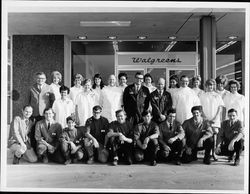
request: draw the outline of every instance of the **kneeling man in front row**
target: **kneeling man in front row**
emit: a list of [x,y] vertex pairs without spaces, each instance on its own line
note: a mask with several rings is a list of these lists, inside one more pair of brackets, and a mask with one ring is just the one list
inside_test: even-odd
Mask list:
[[174,109],[169,109],[167,113],[167,120],[166,120],[159,125],[160,134],[159,139],[160,149],[159,154],[159,158],[165,159],[168,161],[174,161],[176,165],[181,165],[181,164],[180,160],[183,148],[183,144],[182,139],[184,138],[185,134],[180,122],[179,122],[175,120],[176,114],[176,110]]
[[203,163],[207,164],[211,164],[210,155],[210,153],[213,147],[213,132],[211,127],[208,121],[206,120],[201,116],[202,112],[202,106],[193,106],[191,110],[193,117],[189,119],[185,120],[182,126],[185,132],[185,141],[184,151],[182,157],[182,162],[185,163],[189,163],[189,162],[197,160],[197,152],[200,150],[204,150],[205,148],[205,155],[203,161]]

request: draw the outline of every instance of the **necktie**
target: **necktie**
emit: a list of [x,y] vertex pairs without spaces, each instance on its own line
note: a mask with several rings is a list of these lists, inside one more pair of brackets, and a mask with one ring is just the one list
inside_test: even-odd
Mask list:
[[234,122],[230,121],[230,127],[232,127],[233,123]]
[[48,129],[50,129],[50,121],[48,124]]
[[169,128],[171,132],[172,130],[172,123],[170,123]]

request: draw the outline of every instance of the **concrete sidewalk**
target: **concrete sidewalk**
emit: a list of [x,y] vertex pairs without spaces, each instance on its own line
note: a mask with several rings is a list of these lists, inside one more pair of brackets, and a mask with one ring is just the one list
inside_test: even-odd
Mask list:
[[[188,192],[193,191],[197,193],[205,192],[205,190],[213,192],[218,191],[218,193],[228,190],[223,193],[244,193],[244,156],[241,156],[241,161],[240,166],[234,166],[230,163],[227,162],[227,158],[223,156],[219,156],[219,161],[214,162],[210,165],[206,165],[202,163],[202,156],[199,156],[199,160],[188,164],[183,164],[179,166],[172,164],[161,163],[156,166],[149,166],[147,163],[143,164],[123,165],[113,166],[106,164],[99,164],[97,163],[92,165],[82,164],[59,165],[54,163],[44,164],[39,163],[31,164],[21,161],[20,165],[7,164],[7,187],[11,189],[20,188],[30,188],[37,191],[37,188],[48,188],[52,189],[51,191],[56,188],[67,190],[67,188],[71,188],[80,189],[80,191],[85,191],[85,189],[126,189],[126,192],[130,192],[130,189],[144,189],[145,192],[164,192],[171,191],[172,189],[187,193]],[[9,159],[7,163],[12,163]],[[72,192],[72,189],[68,191]]]

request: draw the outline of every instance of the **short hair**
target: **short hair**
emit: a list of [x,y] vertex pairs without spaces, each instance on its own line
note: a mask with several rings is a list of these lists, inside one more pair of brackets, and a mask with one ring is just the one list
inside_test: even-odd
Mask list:
[[148,73],[144,75],[144,81],[145,83],[145,79],[148,77],[151,78],[151,82],[153,82],[153,80],[152,76]]
[[212,85],[216,85],[216,81],[213,79],[209,79],[205,82],[205,86]]
[[136,72],[135,74],[135,78],[137,75],[142,75],[143,76],[142,72]]
[[224,87],[227,85],[228,79],[225,75],[220,75],[218,76],[217,76],[215,80],[216,82],[216,84],[218,84],[222,83]]
[[78,73],[74,75],[74,80],[79,79],[82,81],[84,80],[83,76],[80,74]]
[[168,115],[172,113],[176,113],[176,109],[175,108],[171,108],[167,111],[167,115]]
[[232,112],[235,112],[237,115],[237,110],[233,108],[232,108],[228,110],[228,114]]
[[46,78],[46,74],[43,72],[38,72],[34,75],[36,76],[40,75],[44,75]]
[[192,84],[196,81],[202,82],[201,81],[201,76],[199,75],[195,76],[192,78]]
[[116,116],[122,112],[122,114],[123,112],[125,116],[126,114],[126,112],[124,110],[120,109],[116,111],[115,110],[115,114]]
[[126,77],[124,78],[128,79],[128,77],[126,73],[122,72],[120,74],[119,72],[118,79],[122,78],[120,77]]
[[152,112],[148,110],[144,110],[141,115],[143,116],[141,117],[143,117],[149,114],[152,116]]
[[53,109],[50,107],[49,108],[45,108],[43,112],[44,115],[45,113],[45,112],[50,110],[54,113]]
[[104,86],[103,80],[102,79],[101,74],[98,73],[94,75],[93,79],[93,83],[92,88],[95,89],[96,88],[96,84],[94,80],[96,79],[94,78],[98,78],[101,79],[100,88],[102,89]]
[[94,106],[92,110],[94,111],[98,111],[98,110],[102,111],[102,107],[98,105],[97,105],[95,106]]
[[75,118],[70,116],[66,118],[66,119],[67,124],[70,120],[71,121],[75,122]]
[[62,80],[62,76],[60,72],[58,71],[53,71],[51,74],[51,76],[52,82],[54,77],[58,77],[60,82]]
[[199,110],[197,111],[202,112],[202,106],[193,106],[191,109],[192,114],[194,112],[192,111]]
[[230,80],[228,83],[229,87],[229,90],[232,84],[236,84],[237,88],[238,91],[240,88],[240,83],[236,80],[232,79],[234,80]]
[[92,83],[91,79],[86,79],[83,81],[83,85],[85,85],[89,82]]
[[180,78],[181,81],[183,78],[188,78],[188,79],[190,78],[186,75],[182,75]]
[[24,110],[28,107],[32,108],[33,111],[33,107],[31,105],[27,104],[28,105],[24,105],[22,109],[23,110]]
[[59,90],[61,94],[62,91],[67,91],[68,94],[70,91],[70,89],[66,86],[62,85]]

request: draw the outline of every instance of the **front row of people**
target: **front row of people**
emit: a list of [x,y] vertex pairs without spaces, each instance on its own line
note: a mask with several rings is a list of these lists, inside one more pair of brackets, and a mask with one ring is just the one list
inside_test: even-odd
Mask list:
[[[203,163],[207,164],[211,164],[210,155],[213,145],[213,132],[209,122],[202,117],[202,106],[194,106],[191,110],[193,116],[182,124],[175,120],[176,114],[175,109],[170,109],[167,113],[167,117],[165,121],[158,125],[152,121],[152,116],[150,111],[144,111],[142,115],[144,121],[134,126],[130,122],[126,120],[126,113],[122,110],[115,111],[117,120],[109,123],[107,119],[101,116],[102,110],[100,106],[93,107],[93,116],[86,121],[85,127],[75,128],[75,120],[72,116],[67,118],[67,127],[62,130],[62,126],[53,120],[54,114],[52,108],[44,109],[44,119],[36,123],[35,128],[35,138],[37,143],[35,150],[30,146],[30,140],[29,136],[31,127],[35,122],[30,119],[33,111],[31,106],[28,105],[23,108],[21,117],[16,116],[11,124],[8,146],[14,154],[13,164],[18,164],[21,157],[30,162],[40,161],[47,164],[49,160],[56,162],[67,164],[78,161],[86,161],[88,165],[96,161],[103,163],[111,161],[114,166],[123,161],[128,164],[137,163],[148,160],[153,167],[160,161],[173,162],[178,165],[182,163],[188,163],[197,160],[197,152],[200,150],[205,150]],[[234,165],[238,166],[240,162],[240,155],[243,148],[243,131],[242,122],[237,119],[237,111],[233,109],[228,110],[229,120],[223,121],[218,140],[218,145],[216,150],[217,154],[228,155],[231,162],[235,153]]]

